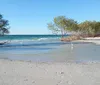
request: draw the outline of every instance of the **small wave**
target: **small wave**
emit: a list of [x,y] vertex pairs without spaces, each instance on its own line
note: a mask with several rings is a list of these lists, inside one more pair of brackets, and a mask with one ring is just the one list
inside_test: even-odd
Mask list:
[[47,40],[49,38],[39,38],[38,41]]
[[15,43],[11,43],[13,42],[0,46],[1,47],[23,47],[24,46],[25,47],[30,46],[34,47],[35,46],[56,46],[64,44],[66,44],[66,43],[58,41],[54,42],[22,42],[24,41],[20,42],[22,41]]
[[48,38],[39,38],[35,39],[37,38],[34,39],[33,37],[33,40],[37,41],[35,40],[40,41],[44,41],[49,40],[47,41],[52,40],[58,40],[59,38],[58,37],[54,38],[50,37]]
[[12,39],[8,39],[10,38],[6,39],[0,41],[8,41],[12,43],[25,42],[30,42],[33,41],[31,42],[35,41],[34,42],[40,41],[44,41],[57,40],[60,38],[58,37],[30,37],[32,38],[27,38],[21,39],[23,38],[15,39],[17,38]]
[[32,42],[43,41],[56,40],[58,40],[58,38],[34,38],[32,39],[25,39],[19,40],[21,39],[17,40],[18,39],[14,40],[10,40],[10,42],[15,42],[13,43],[20,42]]

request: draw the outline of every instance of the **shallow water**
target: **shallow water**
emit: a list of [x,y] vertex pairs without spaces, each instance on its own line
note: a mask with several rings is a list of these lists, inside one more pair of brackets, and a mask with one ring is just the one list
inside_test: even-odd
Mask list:
[[96,61],[100,61],[100,46],[98,45],[97,45],[90,43],[74,42],[72,44],[69,42],[62,42],[58,39],[62,36],[47,35],[45,36],[46,35],[40,36],[41,35],[36,36],[32,35],[24,36],[25,35],[21,36],[23,35],[19,36],[21,35],[17,36],[6,36],[5,38],[1,38],[1,40],[6,40],[12,38],[14,38],[11,41],[4,45],[1,45],[0,48],[0,58],[4,59],[17,60],[33,61],[48,62],[63,62],[70,61],[79,62]]
[[[0,40],[7,41],[8,39],[8,43],[4,45],[0,45],[0,58],[6,59],[17,60],[24,60],[28,61],[26,60],[39,61],[50,61],[50,59],[46,56],[42,54],[45,54],[49,52],[54,49],[56,49],[61,45],[66,44],[66,42],[62,42],[58,39],[62,36],[58,35],[12,35],[8,36],[0,37]],[[10,40],[11,38],[11,42]]]
[[74,55],[75,56],[77,61],[100,61],[100,45],[96,45],[91,43],[88,44],[80,45],[75,46]]
[[33,61],[46,62],[64,62],[68,61],[81,62],[96,61],[100,61],[100,46],[98,45],[93,44],[89,43],[84,44],[80,43],[82,44],[77,43],[79,44],[74,43],[73,45],[73,49],[71,48],[71,44],[69,43],[65,43],[58,45],[54,45],[40,46],[36,47],[38,46],[30,46],[14,47],[4,47],[0,48],[0,58],[4,59],[17,60]]

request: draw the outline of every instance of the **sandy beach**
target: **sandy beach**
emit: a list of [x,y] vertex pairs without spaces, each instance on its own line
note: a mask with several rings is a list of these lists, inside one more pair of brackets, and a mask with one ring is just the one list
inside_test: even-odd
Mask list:
[[[98,47],[96,50],[96,47],[94,52],[94,49],[95,45],[94,44],[91,48],[92,44],[75,44],[73,45],[73,49],[71,48],[71,44],[64,44],[66,45],[62,45],[57,49],[51,51],[51,52],[44,54],[40,54],[37,56],[45,56],[54,59],[54,62],[38,62],[28,61],[14,60],[0,59],[0,85],[100,85],[100,62],[72,62],[78,59],[76,58],[78,57],[74,57],[78,55],[80,58],[80,59],[88,56],[89,55],[92,59],[94,53],[98,52]],[[93,50],[91,50],[92,54],[86,51],[90,50],[90,49],[93,49]],[[6,56],[9,55],[13,55],[11,54],[5,54]],[[20,56],[26,56],[26,54],[24,54]],[[84,50],[83,55],[81,52]],[[33,57],[37,55],[30,54],[34,56]],[[89,40],[84,40],[84,42],[87,41]],[[84,48],[83,50],[84,47],[86,50],[85,52]],[[98,40],[94,40],[95,42]],[[99,55],[94,55],[97,56],[98,57]],[[80,51],[80,54],[76,54],[79,53]],[[93,41],[91,40],[90,40],[91,42]],[[4,54],[3,56],[5,57]],[[86,48],[87,46],[87,50]]]
[[82,39],[84,40],[77,40],[77,42],[88,42],[93,43],[97,45],[100,45],[100,37],[88,37],[86,38]]
[[0,0],[0,85],[100,85],[100,14],[100,10],[99,12],[100,4],[100,0]]
[[5,60],[1,59],[0,62],[0,85],[100,85],[100,63],[69,63],[65,62],[67,63],[39,63],[19,61],[15,61]]

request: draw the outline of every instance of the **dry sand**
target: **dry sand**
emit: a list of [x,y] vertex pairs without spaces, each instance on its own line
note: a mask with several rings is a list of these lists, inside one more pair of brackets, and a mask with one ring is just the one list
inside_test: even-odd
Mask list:
[[84,38],[84,40],[75,40],[78,42],[88,42],[93,43],[97,45],[100,45],[100,37],[86,37],[88,38]]
[[66,62],[62,63],[58,62],[60,63],[55,62],[51,63],[43,63],[45,62],[41,63],[20,61],[15,61],[5,60],[1,59],[0,62],[0,85],[100,85],[100,63],[69,63]]

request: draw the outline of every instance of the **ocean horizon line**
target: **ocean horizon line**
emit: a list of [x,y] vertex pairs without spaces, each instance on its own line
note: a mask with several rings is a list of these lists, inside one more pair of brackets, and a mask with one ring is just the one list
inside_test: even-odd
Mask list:
[[[60,35],[61,36],[63,34],[8,34],[11,35]],[[64,34],[67,35],[72,35],[70,34]],[[7,36],[9,35],[5,35],[3,36]]]

